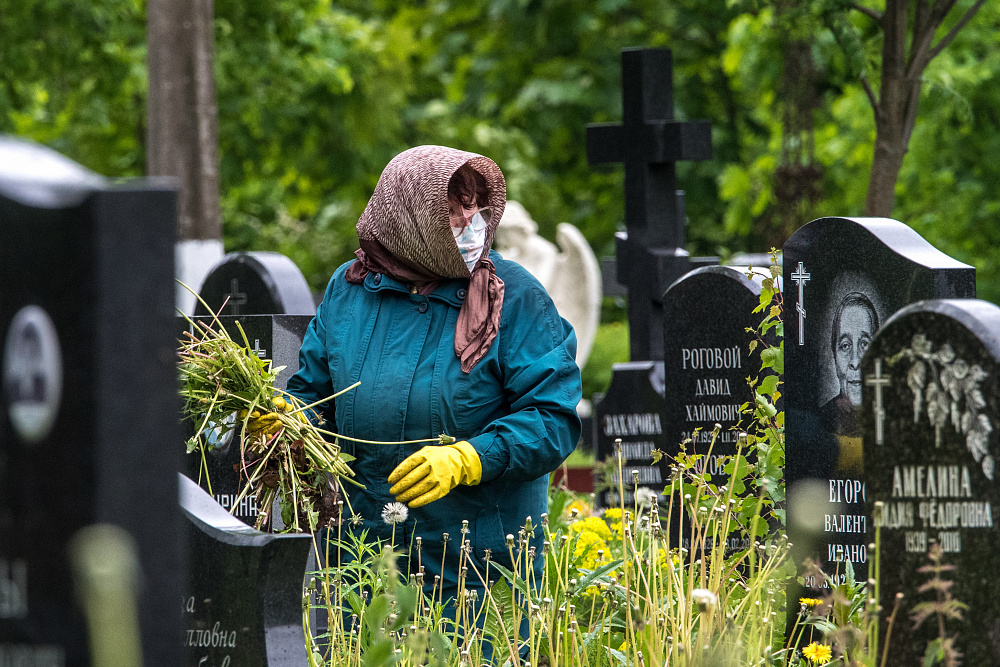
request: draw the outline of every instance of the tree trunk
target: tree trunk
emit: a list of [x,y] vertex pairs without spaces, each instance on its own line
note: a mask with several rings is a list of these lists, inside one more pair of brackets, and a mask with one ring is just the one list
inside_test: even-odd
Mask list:
[[[930,61],[946,47],[979,10],[986,0],[977,0],[937,43],[933,44],[935,33],[956,5],[958,0],[887,0],[883,14],[859,4],[853,6],[879,23],[883,33],[882,64],[880,95],[878,100],[865,78],[861,79],[874,111],[876,124],[876,139],[865,210],[867,216],[891,217],[895,199],[895,188],[916,120],[923,73]],[[906,40],[910,36],[910,52],[907,58]],[[914,11],[911,24],[909,10],[912,5]]]
[[906,76],[905,63],[890,62],[890,66],[883,66],[880,103],[875,107],[876,123],[876,135],[873,160],[866,200],[866,216],[891,217],[895,200],[895,187],[915,124],[921,88],[920,76]]
[[872,167],[866,198],[865,215],[875,217],[891,217],[895,200],[895,187],[907,148],[902,142],[902,135],[898,127],[899,123],[885,123],[891,127],[877,129]]
[[180,188],[179,215],[179,240],[221,239],[218,167],[218,129],[214,74],[214,23],[213,0],[147,0],[149,93],[147,103],[147,172],[149,176],[166,176],[175,178]]

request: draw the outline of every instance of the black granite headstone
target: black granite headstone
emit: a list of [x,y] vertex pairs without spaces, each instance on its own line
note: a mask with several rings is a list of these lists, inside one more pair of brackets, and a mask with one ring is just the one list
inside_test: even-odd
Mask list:
[[188,537],[191,563],[187,589],[179,599],[183,601],[185,665],[195,666],[212,665],[218,666],[257,665],[298,667],[308,664],[302,620],[302,585],[313,541],[309,535],[277,535],[256,531],[231,516],[195,483],[180,474],[180,503],[188,522]]
[[[665,414],[663,362],[644,361],[614,364],[611,387],[595,408],[597,460],[610,462],[605,481],[611,487],[599,491],[596,499],[599,506],[614,507],[623,502],[626,508],[633,505],[635,488],[632,471],[636,470],[638,487],[654,491],[658,496],[664,487],[669,474],[669,462],[663,461],[655,465],[650,452],[654,449],[664,450],[667,443],[664,431]],[[618,453],[615,448],[616,439],[621,439],[622,478],[620,486],[617,467]],[[623,487],[624,495],[619,494],[619,486]]]
[[[861,413],[869,516],[875,516],[875,502],[881,502],[880,579],[883,631],[898,592],[904,593],[888,649],[894,665],[922,664],[927,644],[941,636],[936,613],[915,628],[911,618],[922,604],[939,602],[938,590],[918,590],[935,575],[917,569],[931,564],[927,552],[935,541],[942,551],[942,564],[955,569],[941,573],[941,579],[953,582],[946,595],[968,606],[961,620],[944,620],[945,637],[957,636],[955,648],[963,654],[962,665],[1000,665],[1000,598],[997,594],[997,574],[1000,570],[1000,472],[995,464],[1000,455],[1000,307],[980,300],[936,300],[919,302],[895,314],[878,333],[862,366],[865,390]],[[868,540],[875,541],[873,526],[868,524]]]
[[145,665],[177,665],[181,659],[180,616],[176,609],[183,580],[183,533],[175,477],[180,455],[174,339],[174,244],[177,220],[175,190],[151,184],[112,185],[49,149],[0,136],[0,331],[3,353],[3,399],[0,414],[0,665],[91,665],[87,618],[73,591],[83,584],[72,573],[69,543],[87,526],[113,523],[126,531],[135,547],[139,569],[137,601],[142,658]]
[[[664,296],[664,374],[670,397],[666,404],[665,435],[667,456],[674,459],[683,449],[687,454],[700,456],[695,465],[695,472],[709,474],[712,483],[722,485],[730,481],[725,466],[738,451],[741,431],[748,430],[749,421],[741,412],[741,406],[754,400],[747,377],[761,377],[759,356],[749,353],[750,342],[757,337],[746,328],[755,330],[764,315],[752,312],[759,305],[762,279],[770,275],[767,268],[754,268],[753,278],[748,277],[749,267],[713,266],[691,271],[671,285]],[[730,535],[729,549],[746,548],[746,539]],[[678,513],[670,530],[671,535],[688,533],[677,525]],[[712,436],[716,424],[722,426],[717,436]],[[743,455],[752,459],[752,453],[743,449]]]
[[[208,490],[210,481],[212,495],[223,507],[248,525],[255,525],[259,511],[253,497],[238,498],[247,478],[241,474],[241,450],[236,429],[226,433],[207,449],[204,464],[198,451],[189,454],[185,460],[184,472],[192,479],[198,480],[203,488]],[[288,380],[298,369],[298,355],[305,332],[313,317],[305,315],[246,315],[237,317],[220,317],[219,322],[235,341],[242,343],[242,337],[235,323],[240,323],[251,347],[261,358],[271,359],[274,368],[284,367],[278,374],[275,384],[278,389],[285,389]],[[210,318],[195,318],[207,325],[212,323]],[[280,520],[279,513],[273,513],[275,517]]]
[[[675,456],[680,452],[679,443],[688,439],[693,440],[685,446],[687,453],[706,456],[699,461],[698,472],[708,472],[716,484],[726,483],[725,462],[737,452],[739,430],[744,418],[740,410],[742,405],[754,399],[746,378],[760,375],[760,359],[750,355],[749,344],[757,336],[745,330],[759,325],[763,315],[753,313],[759,302],[763,269],[757,269],[753,279],[747,277],[748,267],[714,266],[693,270],[674,283],[664,295],[664,361],[665,383],[670,389],[671,400],[667,402],[665,429],[668,455]],[[722,427],[708,457],[714,427],[718,422]]]
[[[298,267],[286,256],[273,252],[234,252],[226,255],[209,273],[200,289],[200,296],[216,314],[221,316],[255,314],[315,315],[316,307],[305,279]],[[206,308],[199,301],[195,310],[195,315],[208,315]]]
[[[867,578],[868,554],[864,527],[866,491],[858,408],[862,397],[861,361],[879,327],[897,310],[919,299],[974,297],[976,271],[938,251],[905,224],[885,218],[822,218],[805,225],[784,244],[783,295],[785,330],[786,481],[788,489],[789,535],[794,546],[793,557],[800,565],[807,556],[817,560],[828,574],[845,577],[845,561],[850,561],[859,579]],[[817,500],[806,507],[805,496]],[[796,599],[798,592],[792,591],[788,599]]]

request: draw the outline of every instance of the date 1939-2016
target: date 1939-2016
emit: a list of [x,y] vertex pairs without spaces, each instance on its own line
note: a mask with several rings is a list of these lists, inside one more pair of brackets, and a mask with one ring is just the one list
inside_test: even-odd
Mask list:
[[[906,552],[923,554],[927,553],[929,541],[927,531],[907,531],[905,534],[905,544]],[[944,553],[961,553],[962,546],[961,535],[961,531],[943,531],[937,533],[936,540]]]

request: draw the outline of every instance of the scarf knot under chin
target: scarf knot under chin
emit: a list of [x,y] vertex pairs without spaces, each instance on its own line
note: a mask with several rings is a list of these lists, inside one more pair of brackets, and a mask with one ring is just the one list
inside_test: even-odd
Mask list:
[[[488,352],[499,331],[505,283],[496,275],[495,266],[489,257],[483,256],[471,274],[466,297],[460,309],[456,325],[454,349],[460,361],[463,372],[468,373]],[[379,273],[387,275],[400,282],[413,284],[421,295],[428,296],[441,281],[440,277],[392,255],[375,240],[361,240],[361,247],[356,253],[358,260],[347,269],[346,278],[352,284],[362,284],[369,273]]]

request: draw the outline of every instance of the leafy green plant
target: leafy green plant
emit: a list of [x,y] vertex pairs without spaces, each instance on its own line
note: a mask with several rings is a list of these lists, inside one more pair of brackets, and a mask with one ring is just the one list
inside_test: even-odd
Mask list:
[[[330,632],[322,637],[307,637],[314,665],[502,664],[523,658],[532,664],[569,665],[711,665],[776,664],[783,651],[783,590],[787,575],[787,541],[780,535],[747,541],[745,549],[708,548],[733,535],[749,536],[761,517],[740,518],[741,493],[750,493],[742,478],[749,474],[745,457],[736,455],[728,484],[718,488],[694,470],[694,460],[678,461],[665,496],[679,498],[660,508],[656,494],[644,494],[633,477],[633,502],[596,513],[587,498],[557,488],[551,492],[549,510],[537,523],[529,516],[517,536],[508,536],[507,549],[513,569],[489,559],[484,572],[468,557],[462,561],[468,573],[453,600],[442,600],[439,592],[426,594],[420,570],[405,575],[394,568],[397,556],[387,544],[370,544],[338,527],[336,536],[325,544],[331,566],[316,573],[313,588],[319,602],[315,609],[329,620]],[[664,529],[675,512],[690,517],[681,534],[671,535]],[[536,578],[531,563],[542,554],[546,558],[541,578]],[[625,475],[619,475],[619,499],[624,496]],[[408,562],[416,561],[411,545]]]
[[275,388],[274,383],[283,367],[273,368],[271,360],[259,357],[252,349],[239,321],[234,323],[242,339],[242,345],[232,338],[211,309],[199,296],[199,300],[212,316],[208,323],[185,317],[190,327],[179,347],[180,396],[184,399],[183,415],[194,425],[194,434],[186,444],[188,455],[197,452],[201,458],[201,469],[210,493],[211,487],[206,460],[206,449],[230,432],[239,436],[241,452],[239,473],[244,485],[232,507],[237,507],[244,496],[253,495],[260,510],[256,526],[262,530],[269,522],[271,509],[277,499],[286,532],[314,532],[334,521],[336,504],[340,496],[336,480],[358,485],[348,464],[354,457],[341,451],[340,439],[372,445],[435,442],[447,445],[455,440],[444,433],[432,439],[397,442],[369,441],[342,435],[320,428],[322,417],[312,409],[357,387],[358,383],[309,405],[285,391]]
[[[206,449],[209,445],[207,435],[220,438],[232,430],[240,435],[242,471],[246,484],[240,495],[253,494],[261,511],[257,520],[258,529],[265,525],[275,500],[279,499],[286,528],[295,532],[314,531],[320,523],[319,503],[334,491],[326,475],[349,479],[354,474],[346,464],[351,457],[341,452],[336,440],[329,442],[324,438],[324,432],[306,418],[304,413],[311,408],[289,394],[275,390],[274,382],[280,369],[254,354],[239,321],[235,324],[243,339],[242,345],[232,339],[214,314],[208,324],[186,318],[191,328],[179,349],[180,393],[184,401],[184,414],[195,427],[195,433],[187,442],[187,453],[199,452],[209,491],[212,483],[207,477]],[[248,427],[252,420],[265,413],[274,415],[273,430],[252,433]]]
[[762,318],[755,328],[746,330],[754,336],[750,344],[750,352],[760,351],[761,374],[747,380],[753,391],[754,405],[743,405],[743,413],[748,417],[745,427],[747,446],[758,455],[752,470],[754,484],[764,492],[765,515],[770,515],[780,526],[785,524],[784,502],[785,498],[784,471],[785,456],[784,437],[784,411],[779,409],[784,368],[784,326],[782,320],[783,306],[780,282],[781,268],[777,261],[778,250],[772,247],[770,264],[766,271],[751,268],[749,278],[761,280],[759,303],[752,312]]

